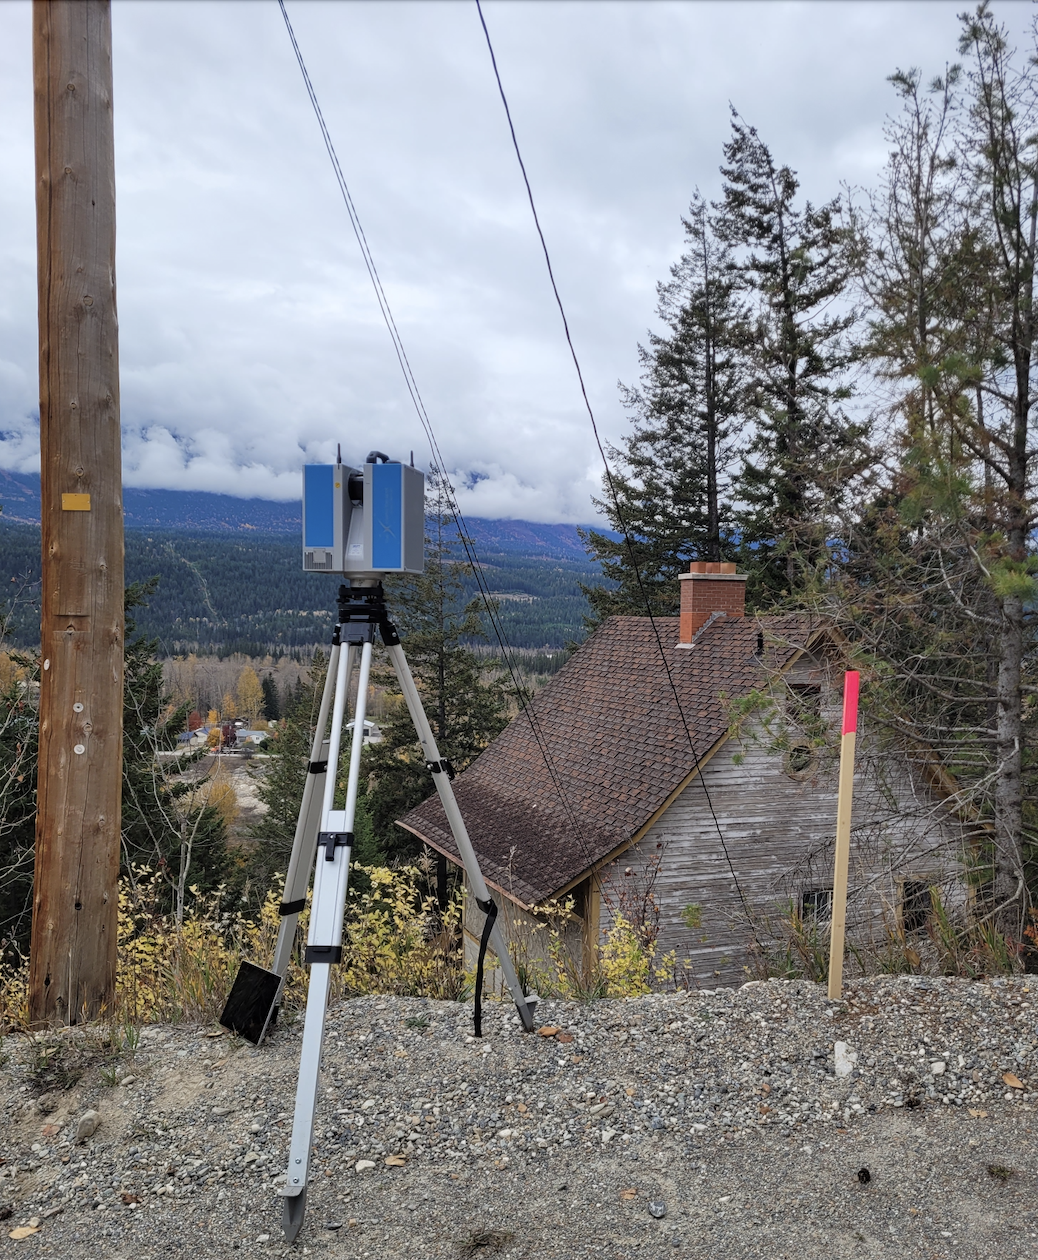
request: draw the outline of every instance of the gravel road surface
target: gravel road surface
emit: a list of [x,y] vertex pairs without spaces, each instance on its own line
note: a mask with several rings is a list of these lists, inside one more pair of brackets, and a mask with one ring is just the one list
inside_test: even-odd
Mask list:
[[278,1186],[284,1180],[301,1029],[283,1027],[259,1050],[211,1027],[144,1028],[137,1048],[112,1049],[95,1029],[3,1040],[0,1088],[7,1117],[0,1150],[0,1247],[9,1255],[116,1260],[302,1255],[324,1258],[501,1257],[703,1258],[905,1257],[1034,1260],[1038,1255],[1038,977],[973,981],[885,976],[851,984],[842,1003],[829,1003],[821,986],[797,981],[587,1004],[542,1002],[535,1036],[523,1033],[509,1007],[492,1005],[482,1041],[471,1038],[471,1007],[417,999],[365,998],[341,1003],[330,1013],[306,1222],[294,1247],[283,1242]]

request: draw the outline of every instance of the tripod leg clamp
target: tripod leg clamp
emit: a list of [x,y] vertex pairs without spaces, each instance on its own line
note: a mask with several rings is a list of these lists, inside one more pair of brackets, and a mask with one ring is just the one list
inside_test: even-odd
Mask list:
[[379,624],[379,629],[384,645],[388,647],[399,646],[401,641],[400,637],[393,623],[386,619],[382,619]]
[[342,962],[342,945],[314,946],[305,947],[304,960],[306,964],[318,963],[327,964],[336,964]]
[[319,832],[317,840],[317,848],[325,847],[325,861],[334,861],[335,849],[341,847],[352,848],[355,833],[349,832]]
[[456,776],[456,772],[451,762],[444,758],[437,762],[431,761],[426,761],[426,767],[432,774],[445,773],[449,780],[453,781]]

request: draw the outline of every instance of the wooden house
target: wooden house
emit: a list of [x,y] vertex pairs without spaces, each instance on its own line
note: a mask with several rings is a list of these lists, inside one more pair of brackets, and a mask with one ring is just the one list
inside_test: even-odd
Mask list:
[[[574,960],[588,965],[619,914],[656,942],[657,958],[672,950],[691,984],[736,984],[778,963],[788,942],[791,911],[810,934],[824,935],[831,895],[844,654],[833,629],[804,615],[744,617],[745,578],[732,565],[697,562],[681,578],[681,613],[677,619],[611,617],[580,647],[554,679],[453,785],[486,881],[499,893],[503,919],[519,953],[533,948],[552,903],[571,902],[566,947]],[[962,860],[967,832],[927,754],[895,746],[867,727],[858,734],[848,914],[848,943],[884,949],[925,928],[933,886],[951,908],[966,899]],[[433,795],[399,823],[452,862],[460,861],[438,799]],[[481,931],[482,914],[467,898],[466,942],[471,958]]]

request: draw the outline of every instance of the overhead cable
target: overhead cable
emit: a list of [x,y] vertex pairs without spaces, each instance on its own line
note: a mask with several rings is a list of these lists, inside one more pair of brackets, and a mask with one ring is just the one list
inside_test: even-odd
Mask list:
[[562,780],[533,709],[531,697],[525,684],[518,675],[515,655],[507,640],[495,608],[487,581],[447,472],[433,427],[412,370],[346,180],[328,127],[286,8],[285,0],[277,0],[342,197],[413,405],[428,442],[466,558],[471,569],[489,622],[499,646],[520,710],[528,720],[550,778],[575,835],[587,856],[590,850],[576,814],[569,803]]
[[526,167],[521,152],[493,46],[480,1],[475,0],[477,11],[486,41],[500,97],[505,113],[514,151],[519,165],[534,223],[541,246],[552,290],[561,318],[565,337],[577,376],[581,393],[604,468],[607,489],[624,538],[637,584],[651,624],[659,654],[678,713],[692,754],[695,770],[700,783],[729,868],[755,941],[756,935],[748,904],[729,854],[722,829],[703,775],[700,761],[663,645],[656,619],[642,579],[632,538],[625,519],[619,496],[587,390],[541,224]]

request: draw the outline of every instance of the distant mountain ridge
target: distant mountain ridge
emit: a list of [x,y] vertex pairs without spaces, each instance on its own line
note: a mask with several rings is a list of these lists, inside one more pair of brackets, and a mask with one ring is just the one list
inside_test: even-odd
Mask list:
[[[301,501],[277,502],[258,498],[244,499],[212,492],[123,488],[125,528],[198,534],[298,533],[301,525]],[[580,539],[577,526],[470,517],[465,521],[480,555],[507,554],[590,562]],[[0,470],[0,502],[3,508],[1,520],[27,524],[40,524],[40,476]]]

